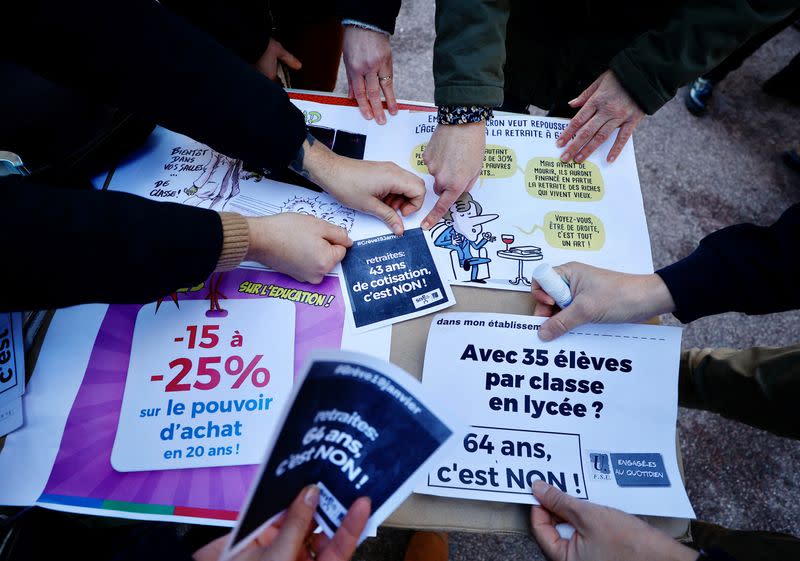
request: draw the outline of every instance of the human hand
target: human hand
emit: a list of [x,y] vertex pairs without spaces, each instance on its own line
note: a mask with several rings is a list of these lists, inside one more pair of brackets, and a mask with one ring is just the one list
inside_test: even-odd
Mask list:
[[301,282],[320,283],[328,272],[344,258],[346,251],[352,244],[346,230],[315,217],[309,215],[294,213],[283,213],[266,217],[248,217],[249,233],[249,246],[245,259],[259,262],[292,277]]
[[496,241],[496,238],[492,233],[488,232],[484,232],[482,235],[484,239],[488,241],[488,242],[492,242]]
[[[358,544],[358,540],[370,516],[371,506],[369,498],[365,497],[357,499],[349,509],[338,530],[330,540],[323,534],[309,535],[315,510],[319,500],[319,488],[314,484],[303,489],[278,524],[267,528],[249,545],[232,559],[232,561],[310,561],[314,559],[318,561],[348,561]],[[229,536],[223,536],[198,550],[193,555],[194,561],[219,561]]]
[[322,144],[309,135],[303,145],[297,158],[289,167],[313,181],[343,204],[350,207],[373,215],[383,220],[392,232],[401,236],[404,231],[403,221],[397,213],[407,216],[421,208],[426,193],[424,180],[392,163],[356,160],[335,154]]
[[464,242],[465,239],[464,236],[456,232],[452,235],[452,242],[457,245],[459,245]]
[[387,109],[392,116],[398,113],[397,104],[393,87],[393,63],[389,36],[379,32],[350,25],[346,25],[344,30],[343,55],[349,87],[349,97],[355,97],[362,115],[368,120],[374,117],[377,123],[382,125],[386,122],[381,97],[381,90],[386,98]]
[[325,190],[346,206],[371,214],[383,220],[392,232],[398,236],[404,233],[404,225],[398,211],[405,217],[422,208],[426,192],[424,180],[390,162],[382,162],[364,161],[338,156],[333,173],[323,186]]
[[463,192],[468,191],[479,177],[483,164],[486,128],[485,120],[475,123],[448,125],[438,124],[423,154],[423,160],[434,180],[434,191],[439,197],[434,207],[421,223],[423,229],[430,229],[447,211]]
[[644,116],[643,112],[621,84],[611,70],[607,70],[576,98],[568,103],[573,108],[581,107],[580,111],[575,115],[557,140],[557,147],[567,147],[560,157],[562,161],[567,162],[574,157],[574,161],[580,163],[588,157],[619,128],[619,133],[607,156],[609,164],[617,158],[638,124]]
[[274,81],[277,75],[278,60],[284,63],[290,68],[294,70],[299,70],[302,66],[301,62],[284,48],[281,43],[276,40],[271,38],[265,51],[255,64],[256,69],[268,78]]
[[554,314],[556,308],[554,300],[533,279],[531,289],[535,302],[534,315],[549,317],[538,329],[539,338],[545,341],[550,341],[584,323],[614,323],[639,322],[660,314],[672,312],[676,306],[664,281],[657,274],[641,275],[627,274],[594,267],[576,262],[571,262],[553,268],[570,286],[572,302],[568,307]]
[[[542,506],[532,506],[531,521],[533,535],[546,557],[551,561],[639,561],[645,559],[649,561],[696,561],[698,553],[635,517],[618,510],[594,504],[568,495],[538,479],[534,484],[533,494]],[[569,540],[561,538],[555,527],[560,518],[575,527],[575,532]]]

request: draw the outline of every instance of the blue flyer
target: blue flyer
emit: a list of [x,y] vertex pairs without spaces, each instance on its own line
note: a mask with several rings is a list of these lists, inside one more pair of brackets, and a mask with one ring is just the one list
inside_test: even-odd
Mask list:
[[420,228],[408,229],[403,236],[388,234],[355,241],[341,264],[348,296],[347,302],[349,313],[356,331],[363,331],[395,323],[437,311],[455,304],[449,284],[440,274],[437,268],[426,236]]
[[412,491],[454,432],[452,425],[442,419],[425,404],[421,383],[397,367],[366,355],[340,351],[325,351],[314,354],[303,375],[297,380],[293,396],[276,433],[228,544],[229,557],[241,549],[282,513],[305,486],[314,483],[320,488],[320,500],[315,519],[329,537],[335,533],[351,504],[359,497],[368,496],[372,503],[372,514],[362,536],[371,535],[382,521],[393,512]]

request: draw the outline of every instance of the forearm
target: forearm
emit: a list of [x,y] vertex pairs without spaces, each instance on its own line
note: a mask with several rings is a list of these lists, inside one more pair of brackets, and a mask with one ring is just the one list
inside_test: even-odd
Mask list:
[[646,113],[652,114],[673,97],[678,88],[715,67],[750,37],[788,17],[798,6],[797,1],[785,0],[766,2],[737,0],[727,3],[705,2],[687,2],[662,28],[648,31],[640,36],[611,60],[610,67],[625,88]]
[[315,139],[311,133],[307,133],[305,139],[296,154],[295,157],[289,164],[290,169],[314,183],[327,192],[329,189],[329,181],[334,172],[336,167],[335,160],[342,157],[335,154],[323,144]]
[[510,9],[509,0],[492,2],[477,0],[458,2],[454,0],[441,0],[436,2],[436,35],[433,67],[435,86],[435,103],[440,106],[445,105],[469,106],[474,105],[494,107],[501,105],[503,100],[506,25]]
[[122,303],[142,303],[152,301],[177,289],[202,282],[217,268],[223,246],[223,229],[219,214],[212,211],[170,203],[158,203],[124,193],[66,189],[39,184],[29,179],[14,178],[0,180],[0,194],[3,198],[0,225],[0,239],[7,240],[4,249],[4,261],[9,265],[0,296],[0,310],[44,309],[93,302]]
[[254,64],[267,48],[270,39],[272,24],[268,9],[267,3],[259,0],[227,0],[223,2],[216,0],[160,0],[161,4],[171,9],[211,35],[222,45],[232,50],[246,62]]
[[54,81],[63,83],[141,115],[211,146],[217,151],[245,160],[251,165],[271,169],[284,168],[294,157],[306,134],[303,114],[292,105],[283,90],[191,24],[150,0],[120,0],[111,5],[101,0],[78,0],[66,3],[52,0],[11,3],[10,9],[18,27],[0,41],[7,44],[12,60],[25,64]]
[[680,261],[656,272],[666,284],[675,302],[675,316],[683,322],[689,322],[701,317],[737,310],[748,314],[764,314],[800,308],[800,293],[797,289],[797,280],[800,276],[800,263],[797,259],[797,245],[800,240],[800,203],[791,207],[770,227],[761,227],[750,224],[742,224],[722,229],[704,238],[693,253]]

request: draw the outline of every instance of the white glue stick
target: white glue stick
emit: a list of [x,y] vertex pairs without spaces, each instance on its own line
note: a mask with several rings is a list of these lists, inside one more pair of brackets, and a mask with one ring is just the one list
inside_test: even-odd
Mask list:
[[562,277],[558,275],[550,265],[546,263],[542,263],[535,268],[532,274],[533,279],[536,280],[542,289],[555,300],[556,304],[563,309],[567,307],[572,301],[571,294],[569,286]]
[[575,532],[576,530],[571,524],[567,523],[560,523],[555,525],[555,528],[557,532],[562,539],[569,540]]

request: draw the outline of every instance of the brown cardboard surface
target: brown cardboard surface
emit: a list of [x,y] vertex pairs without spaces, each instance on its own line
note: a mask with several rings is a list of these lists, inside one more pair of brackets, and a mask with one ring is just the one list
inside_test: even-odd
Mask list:
[[[511,533],[529,533],[530,506],[523,505],[449,498],[413,494],[384,522],[386,526],[417,529],[453,531]],[[453,291],[458,304],[445,311],[450,312],[495,312],[525,314],[533,314],[533,300],[527,292],[493,290],[454,286]],[[393,325],[390,360],[421,380],[428,331],[434,314]],[[648,522],[676,538],[684,537],[688,531],[688,520],[662,517],[643,517]],[[679,451],[679,466],[683,469]]]

